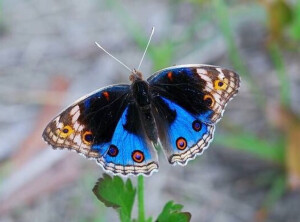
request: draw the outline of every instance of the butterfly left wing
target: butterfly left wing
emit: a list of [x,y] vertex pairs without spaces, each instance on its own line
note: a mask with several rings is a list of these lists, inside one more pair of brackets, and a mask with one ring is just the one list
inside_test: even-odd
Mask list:
[[214,125],[221,117],[227,103],[238,91],[240,80],[238,75],[232,71],[218,67],[205,65],[185,65],[181,66],[176,66],[164,69],[156,73],[148,79],[151,89],[153,100],[153,104],[157,113],[156,118],[158,121],[160,138],[164,149],[170,163],[176,163],[184,164],[190,159],[194,158],[197,154],[201,154],[204,149],[208,146],[213,137]]

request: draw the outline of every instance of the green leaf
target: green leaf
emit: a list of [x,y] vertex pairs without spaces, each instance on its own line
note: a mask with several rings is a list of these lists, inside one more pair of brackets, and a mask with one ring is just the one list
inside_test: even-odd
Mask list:
[[103,178],[100,178],[94,187],[93,191],[97,198],[102,202],[108,207],[112,207],[116,209],[119,214],[121,221],[131,221],[131,214],[134,202],[136,191],[132,184],[130,178],[125,182],[118,176],[112,177],[104,173]]
[[188,212],[181,212],[183,206],[179,204],[175,204],[173,201],[169,201],[164,207],[162,212],[161,213],[158,217],[157,222],[167,222],[171,221],[182,222],[186,222],[190,221],[191,217],[191,214]]

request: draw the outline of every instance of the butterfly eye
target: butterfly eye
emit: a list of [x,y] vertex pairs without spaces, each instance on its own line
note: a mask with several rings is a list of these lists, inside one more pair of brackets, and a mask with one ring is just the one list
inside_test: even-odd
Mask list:
[[117,156],[119,152],[118,148],[114,145],[110,145],[109,149],[108,150],[108,155],[112,157],[113,157]]
[[209,107],[213,107],[214,105],[214,100],[212,96],[208,94],[206,94],[203,99],[204,99],[204,101]]
[[176,145],[179,150],[183,150],[187,147],[187,143],[186,139],[182,138],[184,137],[179,137],[176,141]]
[[144,158],[144,156],[143,152],[136,150],[135,151],[134,150],[132,154],[132,158],[135,162],[139,163],[143,162]]
[[59,129],[59,136],[63,138],[65,138],[72,134],[74,130],[73,130],[71,126],[67,125],[68,126],[64,126],[60,131]]
[[218,79],[214,81],[214,88],[217,90],[225,90],[227,88],[228,84],[228,79],[226,78],[222,79],[224,80],[220,80]]
[[93,140],[93,136],[91,132],[90,131],[86,131],[86,133],[85,131],[82,137],[83,142],[88,145],[90,145],[91,144]]

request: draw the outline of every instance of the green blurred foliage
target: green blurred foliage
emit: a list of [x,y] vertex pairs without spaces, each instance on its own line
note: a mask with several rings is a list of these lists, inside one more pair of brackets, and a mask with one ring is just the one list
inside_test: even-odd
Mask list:
[[268,17],[267,19],[269,31],[270,39],[271,37],[270,41],[280,41],[283,37],[284,30],[289,26],[292,21],[293,17],[292,10],[288,3],[284,0],[276,0],[270,1],[262,0],[263,4],[264,5],[265,5]]
[[293,38],[295,40],[300,40],[300,0],[297,0],[297,3],[295,7],[293,7],[294,11],[293,9],[293,18],[294,18],[290,28],[290,34],[291,38]]
[[275,141],[270,141],[266,139],[259,138],[258,136],[251,132],[245,132],[242,130],[236,130],[233,132],[224,134],[216,135],[215,142],[220,145],[232,148],[246,152],[265,160],[276,163],[283,166],[285,161],[285,153],[284,148],[285,150],[284,144],[285,146],[284,140],[281,138]]

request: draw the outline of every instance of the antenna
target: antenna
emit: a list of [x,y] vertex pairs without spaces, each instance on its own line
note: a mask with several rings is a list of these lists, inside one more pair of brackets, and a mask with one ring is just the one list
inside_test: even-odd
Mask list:
[[148,47],[150,43],[155,30],[155,27],[152,27],[152,30],[147,44],[145,50],[141,59],[138,67],[137,69],[138,71],[143,61],[145,55],[147,51]]
[[122,62],[107,51],[99,44],[96,42],[94,43],[107,54],[118,62],[131,72],[133,72],[135,71],[129,68],[129,67]]

